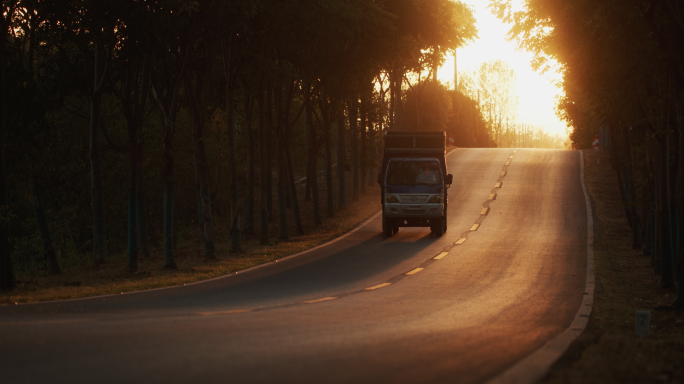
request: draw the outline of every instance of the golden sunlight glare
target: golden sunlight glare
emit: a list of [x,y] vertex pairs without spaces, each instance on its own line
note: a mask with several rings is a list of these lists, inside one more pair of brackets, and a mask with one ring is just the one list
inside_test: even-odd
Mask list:
[[[489,1],[479,0],[460,0],[470,5],[476,18],[479,37],[475,42],[463,48],[457,49],[458,73],[471,72],[475,70],[485,61],[500,59],[516,71],[518,82],[519,110],[519,124],[529,124],[535,126],[543,126],[545,131],[550,134],[566,136],[566,124],[559,120],[554,111],[556,97],[564,92],[556,85],[561,79],[560,73],[555,72],[540,74],[532,70],[530,63],[532,59],[532,53],[517,51],[514,42],[507,41],[506,37],[510,27],[494,16],[487,8]],[[438,79],[453,88],[454,68],[453,58],[451,54],[438,72]],[[514,0],[520,8],[523,0]]]

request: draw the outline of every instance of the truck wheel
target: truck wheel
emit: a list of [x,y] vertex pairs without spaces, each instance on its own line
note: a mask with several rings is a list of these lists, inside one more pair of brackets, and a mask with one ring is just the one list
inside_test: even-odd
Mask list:
[[437,236],[440,237],[444,234],[446,228],[446,222],[445,218],[439,218],[441,219],[436,219],[434,224],[431,227],[432,232]]
[[391,237],[393,234],[393,229],[391,221],[383,214],[382,223],[383,230],[385,237]]

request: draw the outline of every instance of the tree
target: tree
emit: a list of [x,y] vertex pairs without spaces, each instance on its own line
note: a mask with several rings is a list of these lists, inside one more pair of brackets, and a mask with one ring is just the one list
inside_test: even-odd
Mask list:
[[482,63],[478,69],[472,74],[466,73],[461,76],[460,89],[472,96],[478,93],[483,103],[485,113],[485,117],[489,126],[492,130],[493,137],[498,146],[501,146],[501,133],[504,121],[508,120],[513,121],[517,120],[518,101],[517,98],[517,77],[514,70],[506,63],[497,59]]

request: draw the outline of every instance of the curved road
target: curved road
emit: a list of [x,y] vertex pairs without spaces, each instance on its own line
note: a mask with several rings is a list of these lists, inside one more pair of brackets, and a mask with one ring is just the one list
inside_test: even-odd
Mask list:
[[385,383],[481,383],[503,371],[569,327],[581,303],[585,284],[587,223],[578,152],[525,149],[459,149],[448,157],[448,166],[455,179],[449,193],[448,231],[441,239],[431,235],[428,228],[403,228],[389,240],[382,235],[379,215],[342,239],[293,258],[199,284],[145,292],[50,303],[0,307],[0,373],[3,383],[65,382],[72,383],[111,383],[134,382],[159,383],[204,382],[259,383]]

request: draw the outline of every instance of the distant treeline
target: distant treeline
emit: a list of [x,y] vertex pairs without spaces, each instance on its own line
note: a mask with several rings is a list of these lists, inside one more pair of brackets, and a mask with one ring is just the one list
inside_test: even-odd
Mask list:
[[[174,229],[199,225],[207,260],[215,258],[215,219],[231,222],[231,251],[240,252],[244,236],[258,236],[264,245],[274,238],[289,239],[287,221],[279,223],[279,233],[269,233],[267,223],[273,211],[291,210],[298,236],[302,233],[295,179],[307,176],[307,194],[314,209],[314,220],[317,224],[346,206],[345,179],[340,176],[338,192],[332,189],[333,165],[353,173],[352,200],[365,191],[379,161],[382,133],[388,130],[447,130],[460,146],[493,146],[489,130],[475,100],[448,89],[430,76],[449,53],[477,37],[471,8],[451,0],[294,0],[273,2],[259,0],[63,1],[3,1],[0,102],[0,285],[4,290],[13,287],[13,269],[59,271],[59,260],[89,255],[88,262],[101,263],[109,253],[127,251],[129,272],[137,271],[137,257],[149,254],[150,242],[164,246],[164,267],[174,268]],[[327,196],[319,196],[317,172],[324,168]]]
[[611,162],[617,173],[624,208],[632,230],[632,246],[651,258],[653,269],[660,274],[662,287],[677,287],[678,295],[673,307],[679,310],[684,309],[684,247],[683,237],[684,232],[684,64],[684,0],[649,1],[643,0],[594,0],[527,2],[523,11],[514,12],[509,0],[495,0],[491,6],[499,17],[514,24],[512,32],[522,48],[533,51],[538,68],[552,68],[554,59],[562,71],[565,95],[558,104],[558,112],[573,129],[571,139],[575,148],[590,148],[596,135],[600,137],[600,146],[609,150]]

